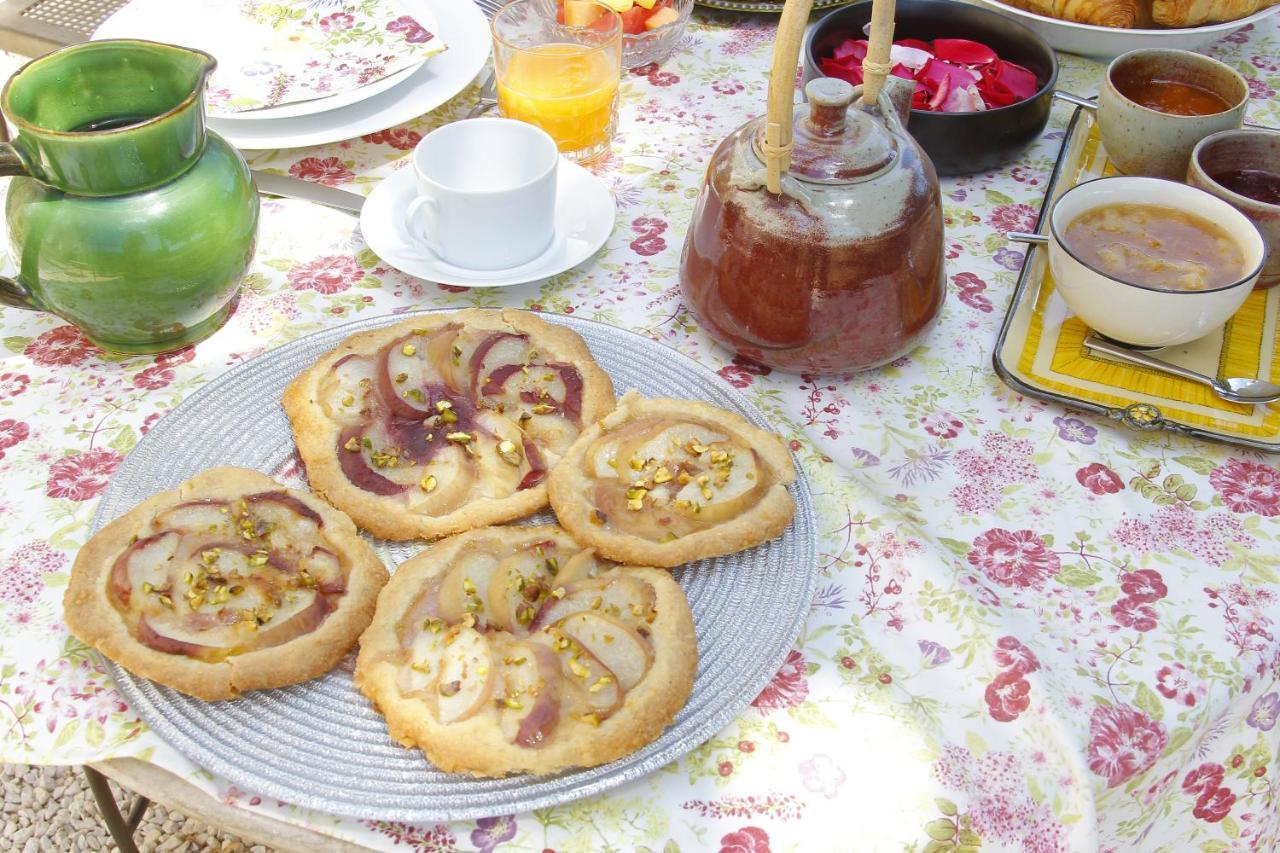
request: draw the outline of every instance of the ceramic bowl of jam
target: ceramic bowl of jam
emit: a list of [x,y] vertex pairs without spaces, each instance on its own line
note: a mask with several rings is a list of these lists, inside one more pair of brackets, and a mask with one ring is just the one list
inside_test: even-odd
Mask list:
[[1144,177],[1112,176],[1081,183],[1059,196],[1049,216],[1048,256],[1056,290],[1074,314],[1094,330],[1119,342],[1140,347],[1165,347],[1194,341],[1222,327],[1250,294],[1262,268],[1267,249],[1257,226],[1221,198],[1183,183]]
[[[967,175],[990,171],[1012,160],[1042,135],[1049,118],[1058,71],[1057,57],[1046,41],[1026,27],[1001,14],[974,5],[946,0],[897,0],[894,39],[929,42],[941,38],[969,40],[991,48],[1000,59],[1020,66],[1035,74],[1036,86],[1033,95],[1009,105],[969,112],[940,112],[912,108],[908,125],[911,134],[929,156],[939,176]],[[805,82],[823,76],[821,65],[847,38],[861,39],[871,16],[871,0],[862,0],[829,13],[811,28],[802,52]]]
[[1280,131],[1247,128],[1219,132],[1205,138],[1194,149],[1186,176],[1187,182],[1226,201],[1245,215],[1258,227],[1268,245],[1268,258],[1256,287],[1267,288],[1280,284]]
[[1108,68],[1098,98],[1098,121],[1101,140],[1113,164],[1126,175],[1155,177],[1179,181],[1184,180],[1193,149],[1202,139],[1219,131],[1241,127],[1250,93],[1245,78],[1220,61],[1187,51],[1164,49],[1134,50],[1115,59]]

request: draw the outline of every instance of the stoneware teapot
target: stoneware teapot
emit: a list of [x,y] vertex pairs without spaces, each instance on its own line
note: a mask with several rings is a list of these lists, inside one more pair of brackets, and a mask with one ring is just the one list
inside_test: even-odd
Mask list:
[[701,325],[717,340],[749,359],[787,371],[818,373],[865,370],[893,361],[913,349],[939,317],[945,294],[943,223],[938,179],[930,160],[905,130],[914,83],[888,76],[894,2],[875,0],[864,87],[827,77],[806,85],[807,104],[793,107],[795,70],[801,38],[813,0],[787,0],[775,48],[767,115],[747,122],[720,145],[712,158],[683,251],[679,278],[684,296]]
[[106,350],[124,353],[154,353],[175,349],[208,336],[224,322],[253,255],[259,215],[259,199],[246,163],[236,150],[205,127],[204,86],[216,62],[206,52],[136,40],[104,40],[65,48],[29,62],[11,78],[0,94],[0,109],[17,132],[12,143],[0,143],[0,175],[14,175],[5,206],[11,257],[19,269],[15,278],[0,278],[0,304],[53,313],[80,327],[91,341]]

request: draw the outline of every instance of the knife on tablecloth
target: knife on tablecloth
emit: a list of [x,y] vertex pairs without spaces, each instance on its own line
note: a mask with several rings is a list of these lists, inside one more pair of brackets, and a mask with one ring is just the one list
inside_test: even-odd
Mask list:
[[260,193],[277,196],[304,200],[359,214],[366,197],[359,194],[288,176],[253,170],[252,175]]

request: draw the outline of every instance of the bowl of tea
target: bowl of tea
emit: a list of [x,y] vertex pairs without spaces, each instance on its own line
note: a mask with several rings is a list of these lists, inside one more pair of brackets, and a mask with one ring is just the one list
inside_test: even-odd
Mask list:
[[1166,49],[1135,50],[1116,58],[1109,66],[1097,99],[1100,137],[1112,163],[1124,174],[1183,180],[1194,146],[1209,134],[1242,126],[1249,93],[1247,83],[1239,73],[1217,60],[1187,51]]
[[1268,257],[1256,286],[1263,289],[1280,283],[1280,131],[1247,128],[1219,132],[1204,139],[1195,147],[1187,173],[1187,182],[1225,200],[1245,215],[1259,228],[1268,247]]
[[1225,201],[1205,191],[1180,183],[1144,177],[1107,177],[1080,184],[1061,195],[1050,212],[1049,262],[1056,288],[1069,308],[1095,331],[1126,344],[1143,347],[1164,347],[1196,340],[1223,326],[1250,294],[1265,260],[1266,246],[1258,229],[1246,216]]

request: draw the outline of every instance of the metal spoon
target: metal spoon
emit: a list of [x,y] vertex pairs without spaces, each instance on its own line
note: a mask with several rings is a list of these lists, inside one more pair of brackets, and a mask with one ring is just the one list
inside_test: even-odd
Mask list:
[[1245,378],[1230,378],[1222,379],[1205,375],[1156,358],[1105,339],[1095,334],[1090,334],[1083,343],[1091,349],[1129,363],[1147,367],[1207,385],[1220,397],[1231,402],[1246,404],[1266,404],[1280,399],[1280,386],[1257,379]]

